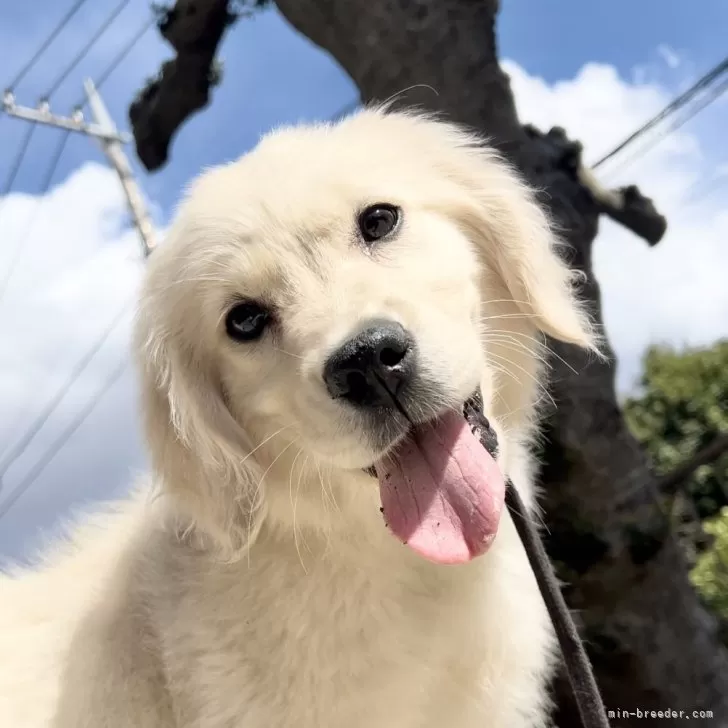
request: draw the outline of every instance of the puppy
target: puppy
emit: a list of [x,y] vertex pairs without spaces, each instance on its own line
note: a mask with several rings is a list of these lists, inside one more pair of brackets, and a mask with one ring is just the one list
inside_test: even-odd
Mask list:
[[[504,473],[511,477],[531,509],[534,505],[529,447],[541,384],[541,333],[588,349],[594,347],[593,330],[575,298],[572,273],[558,259],[548,222],[527,188],[493,151],[463,130],[425,116],[368,109],[339,123],[277,130],[239,161],[205,172],[190,188],[165,243],[152,255],[139,309],[136,336],[145,424],[154,474],[129,501],[87,520],[35,570],[2,577],[0,584],[0,725],[9,728],[516,728],[546,725],[554,643],[550,622],[504,502]],[[475,441],[461,414],[467,401],[480,403],[500,437],[497,463]]]

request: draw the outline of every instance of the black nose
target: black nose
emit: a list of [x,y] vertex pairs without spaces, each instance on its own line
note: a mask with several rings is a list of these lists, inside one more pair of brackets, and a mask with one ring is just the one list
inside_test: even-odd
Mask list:
[[372,322],[364,331],[347,341],[329,357],[325,365],[323,376],[328,390],[333,398],[343,398],[359,407],[393,407],[392,394],[396,395],[405,383],[412,377],[414,368],[413,341],[407,331],[397,323],[389,321]]

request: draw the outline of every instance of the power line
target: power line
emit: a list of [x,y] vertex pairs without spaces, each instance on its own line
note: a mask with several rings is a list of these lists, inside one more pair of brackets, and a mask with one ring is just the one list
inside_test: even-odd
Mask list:
[[711,196],[716,192],[728,184],[728,168],[724,171],[718,170],[718,172],[706,180],[703,180],[697,185],[692,188],[688,204],[693,205]]
[[[146,209],[143,197],[135,181],[133,172],[121,146],[123,140],[119,135],[112,119],[93,83],[87,80],[85,86],[92,114],[95,120],[93,128],[87,125],[80,127],[71,120],[49,115],[38,118],[40,122],[65,129],[68,135],[72,131],[78,131],[97,138],[121,182],[134,223],[140,235],[145,258],[149,255],[155,244],[153,228]],[[128,309],[127,304],[118,313],[101,336],[81,360],[75,366],[67,382],[48,403],[23,436],[6,454],[0,464],[0,481],[8,468],[20,457],[37,433],[44,425],[65,395],[81,374]],[[14,107],[7,113],[13,113],[25,118],[36,118],[31,110]]]
[[75,14],[87,0],[77,0],[49,35],[47,36],[38,49],[7,86],[8,91],[14,89],[31,69]]
[[616,155],[666,118],[676,112],[692,100],[698,93],[711,84],[718,78],[728,71],[728,57],[726,57],[697,81],[688,89],[673,100],[656,115],[631,134],[618,145],[592,165],[592,170],[597,168]]
[[17,154],[10,169],[2,190],[2,197],[0,197],[0,205],[6,199],[13,187],[33,135],[36,128],[36,124],[29,124],[27,130]]
[[[60,138],[41,186],[40,192],[34,199],[34,210],[35,214],[31,213],[28,224],[25,230],[17,239],[5,274],[0,284],[0,302],[2,301],[13,273],[20,257],[21,252],[35,225],[38,218],[37,209],[49,189],[71,132],[65,130]],[[32,132],[25,136],[28,141],[36,125],[32,124],[29,128]],[[28,149],[26,144],[22,149]]]
[[[126,6],[130,0],[122,0],[77,55],[66,69],[54,82],[43,96],[41,101],[47,101],[87,54],[100,37],[110,26]],[[12,90],[36,62],[48,45],[55,39],[86,0],[77,1],[30,60],[17,75],[6,89],[5,97],[12,96]],[[29,147],[36,126],[33,122],[29,127],[6,180],[0,200],[0,208],[12,189]],[[115,65],[106,72],[106,77],[114,70]],[[130,46],[123,55],[130,51]]]
[[126,302],[103,331],[94,343],[76,363],[65,382],[36,417],[23,435],[4,455],[0,464],[0,481],[11,466],[22,456],[31,442],[46,423],[57,407],[96,355],[130,309],[130,303]]
[[[130,0],[122,0],[98,30],[72,62],[54,83],[44,97],[46,101],[57,89],[88,52],[101,35],[106,31],[126,6]],[[97,88],[105,82],[145,33],[155,22],[156,16],[152,13],[149,18],[121,49],[99,76],[97,82],[93,85]],[[12,188],[28,149],[36,124],[31,123],[25,136],[19,152],[7,178],[3,196],[0,200],[0,205]],[[0,286],[0,302],[3,297],[22,250],[25,241],[30,233],[31,225],[24,235],[19,237],[7,272]],[[36,205],[40,204],[50,184],[50,180],[59,161],[56,157],[52,163],[49,178],[37,200]],[[70,132],[66,132],[65,136],[56,156],[59,158]],[[75,106],[80,109],[85,103],[80,103]]]
[[100,389],[93,398],[88,401],[86,405],[69,424],[52,444],[45,454],[27,474],[10,494],[6,500],[0,504],[0,520],[4,517],[23,494],[27,492],[48,465],[76,432],[93,410],[96,405],[120,378],[126,368],[128,361],[123,359],[111,372]]
[[728,90],[728,78],[722,83],[720,84],[691,108],[688,113],[672,122],[662,133],[653,135],[647,139],[646,143],[615,168],[609,171],[612,175],[627,168],[639,158],[643,156],[661,141],[679,129],[691,120]]
[[43,95],[43,99],[47,100],[62,84],[70,74],[85,57],[101,36],[111,25],[128,4],[130,0],[121,0],[121,1],[85,45],[74,58],[72,61],[50,86],[47,92]]
[[97,90],[101,87],[116,68],[124,59],[137,43],[157,20],[157,16],[152,14],[150,18],[140,27],[136,34],[133,35],[129,41],[119,52],[103,71],[99,75],[93,83]]
[[[157,20],[157,16],[152,14],[140,27],[137,31],[121,49],[106,67],[96,78],[93,82],[94,86],[98,90],[126,57],[145,34]],[[87,96],[74,105],[73,109],[82,109],[88,102]]]
[[[93,37],[51,87],[37,109],[22,107],[15,103],[12,91],[7,91],[3,100],[3,108],[8,114],[35,124],[45,124],[66,130],[64,144],[71,131],[80,132],[97,139],[120,179],[135,224],[143,243],[144,256],[148,256],[154,246],[153,230],[132,170],[122,148],[122,143],[128,142],[127,136],[118,132],[94,84],[90,80],[85,83],[87,97],[95,123],[87,124],[78,112],[68,119],[50,113],[46,98],[53,94],[101,35],[112,23],[130,0],[123,0]],[[65,384],[45,406],[19,441],[7,451],[0,464],[0,491],[4,473],[25,451],[29,444],[44,425],[130,307],[126,305],[117,315],[94,344],[76,364]],[[5,515],[19,497],[29,489],[43,470],[88,416],[101,398],[121,375],[125,364],[113,371],[102,389],[86,406],[0,507],[0,518]],[[103,84],[156,19],[153,14],[119,52],[98,78],[98,83]],[[44,184],[44,191],[39,200],[45,195],[63,149],[60,145]],[[16,165],[19,169],[25,149],[20,151]],[[27,150],[32,131],[29,131],[24,146]],[[16,170],[7,188],[12,187]]]

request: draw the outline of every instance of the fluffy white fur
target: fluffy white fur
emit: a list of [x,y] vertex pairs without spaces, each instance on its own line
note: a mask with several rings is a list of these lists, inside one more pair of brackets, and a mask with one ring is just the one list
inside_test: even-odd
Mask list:
[[[436,566],[415,555],[388,532],[381,519],[377,482],[361,470],[376,459],[354,416],[326,394],[321,375],[324,358],[368,317],[394,318],[414,334],[432,388],[431,411],[461,404],[480,383],[487,413],[500,435],[500,465],[533,509],[529,445],[541,382],[541,333],[592,348],[590,325],[574,298],[571,274],[558,259],[547,220],[528,190],[494,153],[462,130],[423,116],[370,108],[338,124],[276,130],[240,161],[204,173],[192,186],[165,242],[151,259],[138,315],[137,345],[142,381],[142,404],[154,473],[133,498],[83,523],[36,568],[0,576],[0,727],[19,728],[509,728],[546,725],[546,686],[554,656],[551,626],[511,520],[505,512],[493,547],[466,566]],[[240,295],[264,301],[275,310],[275,330],[250,345],[225,338],[224,313]],[[376,201],[401,205],[405,219],[396,237],[367,252],[356,237],[356,211]]]

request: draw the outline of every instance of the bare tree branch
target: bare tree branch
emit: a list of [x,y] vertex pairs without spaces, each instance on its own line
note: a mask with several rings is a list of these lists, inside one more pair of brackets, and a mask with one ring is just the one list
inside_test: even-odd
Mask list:
[[728,451],[728,432],[716,436],[710,443],[699,451],[691,458],[658,480],[658,487],[663,493],[674,494],[687,479],[700,467],[715,461]]
[[[229,8],[229,0],[177,0],[161,29],[163,35],[177,51],[176,58],[163,64],[158,77],[142,90],[131,106],[130,115],[138,156],[147,169],[156,170],[166,163],[170,141],[188,118],[208,104],[212,77],[212,66],[217,48],[233,16]],[[563,129],[555,128],[543,136],[534,127],[526,126],[526,131],[532,139],[540,138],[557,147],[563,169],[571,169],[575,177],[590,193],[601,211],[653,245],[661,239],[667,227],[666,219],[657,212],[649,198],[644,197],[634,185],[616,191],[605,189],[581,162],[582,145],[568,140]]]
[[139,158],[147,169],[155,170],[166,164],[170,142],[180,126],[192,115],[206,106],[209,101],[210,90],[214,80],[213,65],[216,53],[225,31],[236,17],[229,9],[227,0],[177,0],[176,4],[168,10],[160,28],[161,33],[177,52],[175,58],[163,64],[157,77],[141,90],[128,111]]
[[653,246],[661,240],[667,228],[666,218],[658,213],[650,199],[642,195],[635,185],[615,190],[605,188],[598,180],[592,171],[583,164],[582,156],[583,148],[580,142],[569,140],[564,129],[556,126],[544,135],[532,125],[524,125],[525,130],[532,140],[538,140],[552,147],[556,166],[568,172],[588,191],[599,210],[630,230]]

